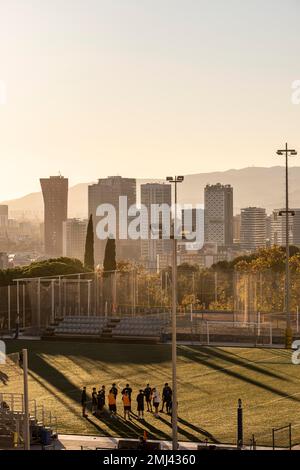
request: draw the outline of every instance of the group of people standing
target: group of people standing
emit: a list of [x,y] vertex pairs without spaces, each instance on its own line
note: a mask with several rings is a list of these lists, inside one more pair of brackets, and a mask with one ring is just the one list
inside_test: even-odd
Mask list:
[[[158,417],[160,412],[164,412],[164,408],[166,407],[166,412],[171,415],[172,411],[172,390],[168,383],[165,383],[162,392],[162,399],[159,390],[155,387],[151,387],[149,383],[144,389],[140,389],[136,397],[136,401],[138,417],[140,420],[144,419],[145,403],[147,407],[147,412],[153,413],[154,409],[154,416]],[[86,387],[83,387],[81,396],[82,416],[87,418],[87,405],[91,402],[91,410],[93,415],[100,416],[103,412],[107,401],[109,412],[112,418],[117,416],[117,403],[118,389],[115,383],[113,383],[107,395],[105,386],[104,384],[98,392],[95,387],[92,389],[91,400],[88,397]],[[121,398],[123,403],[124,419],[127,420],[131,420],[132,410],[132,397],[133,391],[129,384],[126,385],[121,392]],[[162,404],[160,411],[159,408],[160,404]]]

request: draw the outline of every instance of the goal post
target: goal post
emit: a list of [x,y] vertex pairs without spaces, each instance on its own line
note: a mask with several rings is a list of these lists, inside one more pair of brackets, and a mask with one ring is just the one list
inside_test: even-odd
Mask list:
[[206,322],[205,334],[207,346],[208,345],[219,343],[241,343],[265,346],[272,346],[273,340],[272,323],[250,322],[224,321],[208,320]]
[[277,428],[273,428],[272,431],[272,444],[273,450],[275,450],[279,448],[285,448],[291,450],[292,450],[292,426],[293,425],[289,424],[288,425]]

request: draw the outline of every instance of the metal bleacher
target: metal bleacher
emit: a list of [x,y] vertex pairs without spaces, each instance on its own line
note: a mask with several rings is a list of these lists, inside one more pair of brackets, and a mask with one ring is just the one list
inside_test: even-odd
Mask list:
[[[0,392],[0,450],[10,448],[23,448],[24,444],[24,421],[25,419],[23,394],[5,393]],[[51,413],[47,413],[43,405],[38,406],[35,400],[29,400],[29,412],[30,436],[31,444],[42,443],[42,432],[47,430],[47,433],[51,438],[55,435],[57,435],[57,419]]]
[[107,324],[107,317],[91,316],[67,316],[55,327],[54,332],[55,336],[75,335],[100,336]]
[[127,337],[134,338],[149,338],[159,340],[166,325],[166,320],[162,318],[155,316],[145,316],[141,317],[129,317],[121,318],[119,323],[115,327],[112,333],[112,338],[123,338]]
[[57,337],[73,338],[84,337],[97,338],[101,341],[134,339],[141,340],[146,339],[152,341],[160,341],[169,321],[169,314],[163,313],[159,315],[127,316],[82,316],[68,316],[61,320],[57,325],[53,327],[52,336]]

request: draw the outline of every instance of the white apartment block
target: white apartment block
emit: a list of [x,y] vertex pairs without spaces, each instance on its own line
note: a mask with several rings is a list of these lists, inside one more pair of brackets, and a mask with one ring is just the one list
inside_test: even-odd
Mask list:
[[241,217],[240,240],[240,244],[242,248],[247,250],[254,251],[260,248],[264,248],[266,245],[266,240],[267,236],[266,231],[266,211],[264,208],[254,207],[248,207],[241,210]]

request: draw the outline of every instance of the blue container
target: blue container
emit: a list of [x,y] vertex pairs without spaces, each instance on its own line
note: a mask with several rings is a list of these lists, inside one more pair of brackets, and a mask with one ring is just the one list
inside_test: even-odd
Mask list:
[[51,430],[47,428],[42,428],[41,433],[41,441],[42,445],[46,446],[51,444]]

